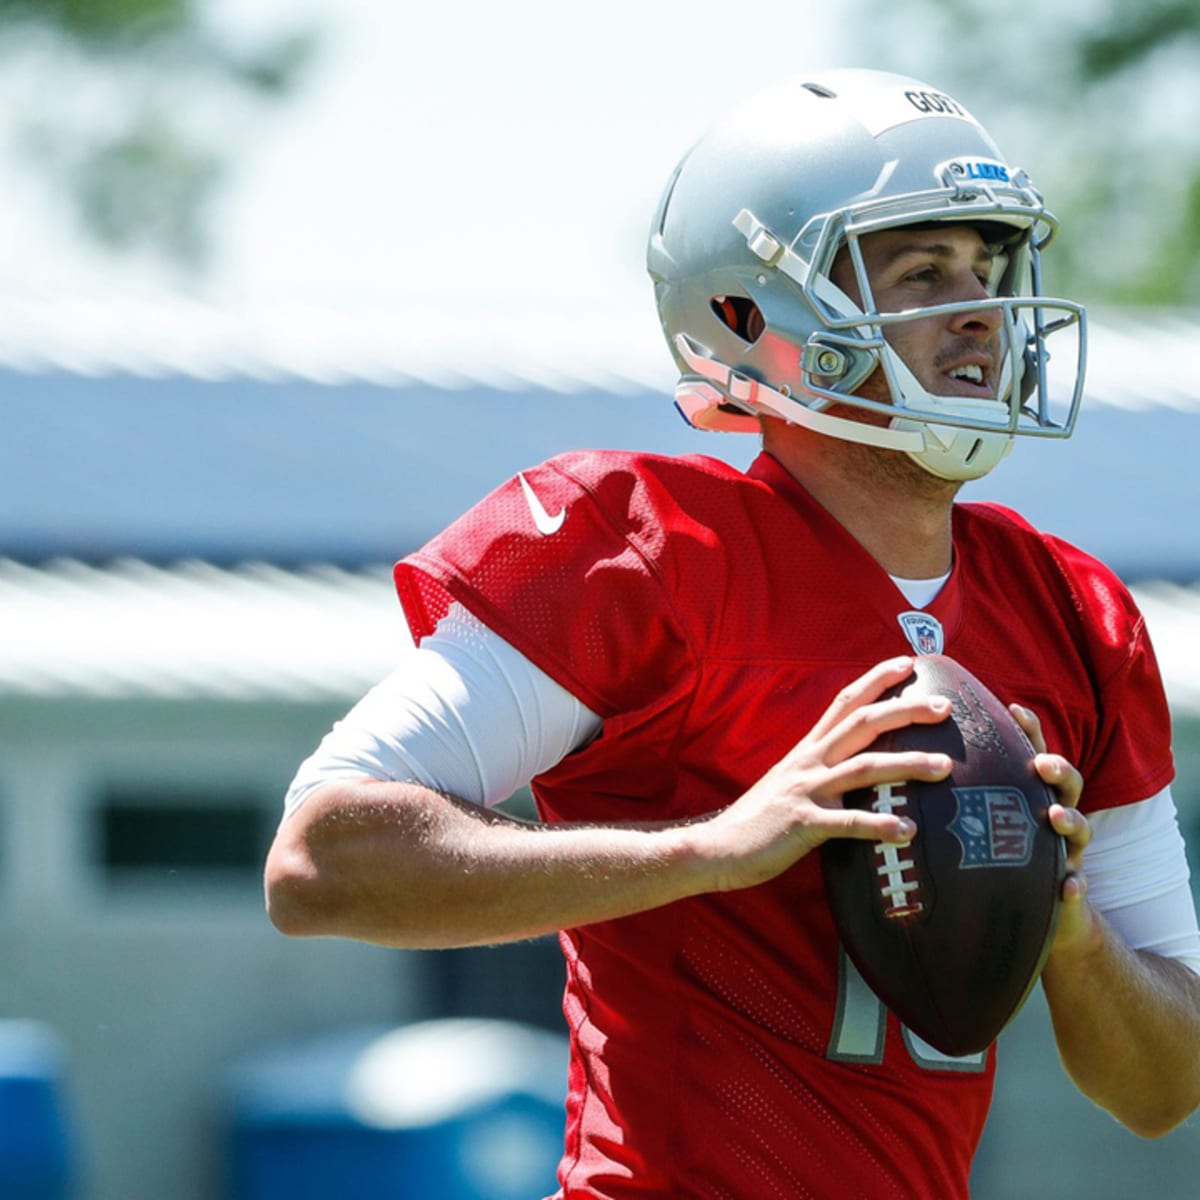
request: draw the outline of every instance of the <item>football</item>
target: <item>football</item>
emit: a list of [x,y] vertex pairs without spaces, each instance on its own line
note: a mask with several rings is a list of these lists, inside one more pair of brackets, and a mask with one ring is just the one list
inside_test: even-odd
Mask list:
[[832,839],[821,848],[825,889],[846,952],[875,993],[913,1033],[946,1055],[960,1056],[978,1052],[989,1045],[1020,1008],[1041,971],[1056,927],[1066,860],[1064,841],[1050,827],[1047,811],[1056,795],[1034,772],[1034,748],[1005,707],[979,680],[948,656],[917,657],[913,676],[891,694],[947,696],[953,708],[947,720],[934,725],[912,725],[881,735],[872,748],[891,751],[917,750],[949,753],[955,766],[946,780],[884,785],[847,794],[845,805],[908,816],[918,825],[915,839],[905,847],[852,839]]

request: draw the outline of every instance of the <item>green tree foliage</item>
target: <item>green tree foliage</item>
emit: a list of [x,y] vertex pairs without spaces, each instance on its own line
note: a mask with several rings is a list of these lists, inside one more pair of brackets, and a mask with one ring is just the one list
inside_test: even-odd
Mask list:
[[864,0],[864,23],[875,65],[928,78],[967,102],[1016,161],[1030,169],[1063,226],[1052,257],[1051,290],[1067,291],[1089,301],[1126,305],[1171,306],[1200,304],[1200,99],[1200,0],[1080,0],[1078,4],[1042,6],[1029,14],[985,0],[915,0],[903,6]]
[[193,5],[186,0],[5,0],[0,9],[8,20],[48,22],[69,36],[91,44],[116,45],[141,42],[145,39],[186,30],[193,16]]
[[[1200,0],[1142,0],[1111,6],[1106,23],[1085,33],[1079,43],[1073,73],[1085,95],[1104,97],[1107,88],[1116,93],[1141,90],[1140,84],[1162,69],[1174,76],[1175,86],[1167,91],[1169,131],[1156,135],[1151,120],[1144,145],[1135,148],[1162,156],[1150,173],[1139,203],[1140,217],[1156,234],[1146,239],[1141,268],[1113,287],[1113,298],[1128,303],[1165,304],[1200,304],[1200,139],[1195,136],[1195,123],[1200,114]],[[1137,129],[1128,132],[1136,140]]]
[[317,43],[312,31],[295,31],[249,51],[229,45],[204,21],[199,0],[0,0],[0,72],[19,77],[23,70],[39,77],[38,103],[9,116],[22,158],[40,169],[50,193],[97,245],[119,254],[141,254],[192,272],[202,269],[211,249],[210,209],[224,179],[262,111],[287,95],[300,79]]
[[1105,25],[1084,33],[1080,41],[1077,63],[1079,75],[1084,82],[1101,81],[1127,69],[1137,69],[1162,48],[1197,39],[1200,34],[1200,5],[1194,0],[1139,0],[1139,2],[1113,5]]

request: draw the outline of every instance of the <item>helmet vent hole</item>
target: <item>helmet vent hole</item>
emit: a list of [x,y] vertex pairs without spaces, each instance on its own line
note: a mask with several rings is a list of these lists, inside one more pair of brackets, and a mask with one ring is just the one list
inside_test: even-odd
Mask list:
[[752,344],[760,337],[765,328],[765,321],[758,306],[748,297],[736,296],[715,296],[710,301],[713,312],[723,324],[745,342]]
[[982,447],[983,443],[982,439],[977,438],[972,446],[965,459],[966,465],[971,465]]
[[809,82],[802,85],[804,88],[820,98],[828,99],[832,99],[836,98],[836,93],[830,89],[815,83]]

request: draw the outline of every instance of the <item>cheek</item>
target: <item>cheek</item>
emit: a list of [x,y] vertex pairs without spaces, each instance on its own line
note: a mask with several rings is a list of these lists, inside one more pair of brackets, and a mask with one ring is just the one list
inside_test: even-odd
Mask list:
[[[888,383],[882,367],[877,367],[856,390],[856,394],[864,398],[888,404],[892,404],[892,398]],[[888,423],[889,418],[880,414],[867,413],[857,409],[858,415],[856,419],[867,421],[868,423],[884,425]]]
[[918,321],[892,326],[885,329],[885,340],[922,384],[928,386],[936,373],[933,369],[936,347],[936,327],[931,323]]

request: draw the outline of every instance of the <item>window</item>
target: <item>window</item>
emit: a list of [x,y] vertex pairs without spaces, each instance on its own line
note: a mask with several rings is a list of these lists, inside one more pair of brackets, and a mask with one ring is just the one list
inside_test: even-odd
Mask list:
[[465,1016],[518,1021],[561,1031],[565,1022],[561,1008],[565,969],[557,940],[552,934],[535,940],[494,946],[444,950],[424,957],[423,968],[428,972],[430,1016]]
[[195,879],[209,876],[258,878],[273,828],[273,816],[263,798],[253,793],[174,785],[155,788],[143,784],[136,787],[111,786],[103,791],[98,808],[96,838],[98,865],[109,883],[171,875]]

